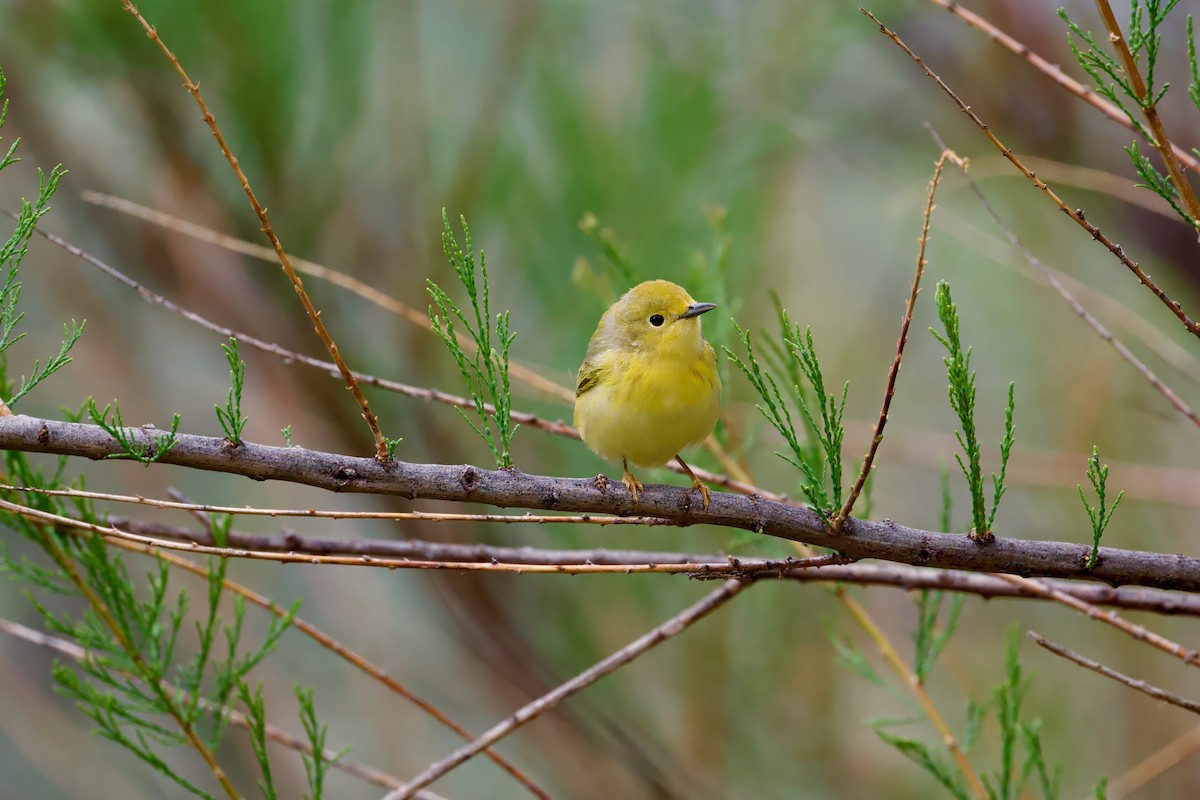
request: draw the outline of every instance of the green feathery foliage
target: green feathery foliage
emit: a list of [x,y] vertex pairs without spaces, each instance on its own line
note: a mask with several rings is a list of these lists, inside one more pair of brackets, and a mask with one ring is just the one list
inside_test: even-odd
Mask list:
[[[1157,62],[1162,41],[1160,30],[1180,0],[1138,0],[1132,0],[1126,41],[1131,54],[1144,78],[1146,93],[1144,97],[1138,95],[1122,63],[1099,46],[1091,33],[1083,30],[1061,8],[1058,13],[1068,27],[1068,42],[1079,64],[1093,80],[1097,93],[1118,106],[1141,136],[1151,143],[1157,141],[1151,131],[1143,124],[1142,113],[1154,109],[1166,94],[1171,84],[1165,82],[1158,88],[1156,74]],[[1179,190],[1168,177],[1157,170],[1149,158],[1140,151],[1138,141],[1124,148],[1142,182],[1139,186],[1150,190],[1165,200],[1183,220],[1194,227],[1199,223],[1179,204]],[[1188,88],[1189,97],[1200,111],[1200,71],[1197,67],[1190,14],[1187,19],[1188,54],[1192,80]]]
[[[764,369],[753,348],[751,334],[734,321],[733,325],[746,353],[744,360],[727,347],[723,347],[724,352],[746,377],[759,396],[758,410],[785,440],[791,452],[777,454],[800,471],[802,478],[801,490],[812,506],[827,522],[842,504],[842,445],[844,437],[843,417],[849,382],[844,384],[840,399],[826,394],[823,376],[810,331],[790,322],[785,312],[780,311],[781,343],[770,342],[773,362]],[[800,441],[788,405],[778,384],[785,379],[791,383],[789,398],[800,414],[808,434],[805,442]],[[810,400],[804,382],[816,397]]]
[[[1029,680],[1023,673],[1019,659],[1020,631],[1013,625],[1008,634],[1005,680],[992,690],[990,705],[995,711],[1000,737],[1000,763],[995,772],[981,776],[991,800],[1013,800],[1023,795],[1032,775],[1036,774],[1042,797],[1046,800],[1054,800],[1058,797],[1061,772],[1059,766],[1049,771],[1044,759],[1040,736],[1041,720],[1026,721],[1022,719],[1022,707],[1029,685]],[[1018,765],[1018,745],[1024,750],[1025,760]]]
[[[499,469],[513,466],[510,449],[513,437],[519,426],[512,423],[509,372],[509,348],[516,335],[510,332],[508,311],[497,314],[493,323],[490,310],[490,291],[484,253],[480,251],[478,267],[475,260],[470,233],[465,217],[460,217],[464,241],[460,247],[443,208],[443,250],[459,281],[467,292],[473,312],[471,321],[437,283],[428,280],[428,291],[437,308],[429,307],[429,315],[434,329],[452,355],[463,377],[473,401],[478,421],[474,421],[458,408],[459,413],[477,435],[488,445]],[[474,353],[469,355],[459,342],[455,319],[464,328],[476,345]],[[389,441],[389,456],[394,450],[394,445]]]
[[[133,432],[140,429],[129,428],[124,425],[118,403],[115,399],[101,411],[95,403],[93,398],[88,398],[86,406],[87,413],[92,422],[103,429],[121,445],[123,452],[106,456],[113,459],[134,459],[147,466],[158,461],[168,453],[176,444],[180,417],[178,413],[174,414],[170,430],[162,434],[151,437],[149,441],[139,445]],[[111,411],[114,421],[107,420]]]
[[[82,335],[87,320],[77,324],[75,320],[63,325],[64,338],[57,353],[42,365],[40,359],[35,360],[29,377],[22,376],[18,386],[9,386],[7,350],[26,336],[24,332],[16,331],[25,314],[17,309],[22,287],[18,277],[20,265],[27,253],[28,243],[38,223],[50,209],[49,203],[66,171],[61,165],[56,165],[47,176],[39,167],[39,190],[37,199],[33,204],[23,198],[14,231],[5,240],[0,242],[0,266],[4,271],[4,282],[0,290],[0,383],[5,384],[4,397],[10,409],[36,386],[72,361],[69,353]],[[18,162],[16,152],[20,142],[19,138],[14,140],[0,160],[0,171]],[[0,128],[4,126],[9,106],[8,100],[4,99],[0,107]],[[0,69],[0,96],[2,98],[6,84],[4,73]]]
[[230,368],[231,384],[224,409],[218,405],[214,406],[217,417],[228,441],[235,446],[241,442],[242,433],[248,420],[241,412],[241,404],[245,375],[245,362],[239,359],[237,338],[230,337],[228,344],[222,342],[221,346]]
[[247,682],[243,680],[237,683],[238,695],[246,709],[246,716],[250,741],[260,772],[259,786],[266,800],[277,800],[278,794],[274,784],[269,757],[267,750],[266,711],[261,682],[252,690]]
[[916,627],[913,632],[914,654],[914,671],[920,684],[924,684],[932,667],[955,631],[965,598],[963,594],[952,594],[943,625],[938,629],[938,622],[946,597],[944,592],[924,589],[917,593],[915,600],[918,614]]
[[1000,445],[1001,465],[999,474],[992,474],[993,494],[990,512],[987,505],[981,465],[981,452],[975,419],[975,404],[976,396],[975,373],[970,367],[972,348],[963,349],[960,333],[960,323],[957,309],[952,300],[949,284],[943,281],[937,285],[935,297],[938,313],[945,331],[944,335],[931,328],[931,332],[945,348],[949,355],[943,358],[948,378],[948,396],[951,407],[959,419],[961,428],[954,433],[964,454],[955,453],[955,457],[968,483],[972,503],[973,537],[986,540],[991,534],[999,503],[1007,489],[1005,482],[1007,464],[1015,438],[1013,415],[1015,408],[1014,384],[1009,385],[1005,417],[1005,431]]
[[1098,450],[1094,445],[1092,455],[1088,458],[1087,476],[1098,498],[1098,505],[1094,507],[1090,505],[1081,486],[1077,485],[1079,496],[1091,523],[1093,536],[1093,545],[1085,567],[1090,570],[1096,566],[1101,538],[1124,494],[1122,489],[1110,505],[1106,505],[1106,486],[1109,469],[1107,465],[1101,465],[1098,454]]
[[300,718],[312,751],[311,755],[306,753],[302,754],[308,784],[311,794],[304,795],[305,800],[323,800],[324,783],[328,770],[332,764],[343,757],[350,749],[345,748],[333,754],[331,759],[326,756],[327,727],[319,723],[315,710],[313,690],[296,686],[295,692],[300,708]]

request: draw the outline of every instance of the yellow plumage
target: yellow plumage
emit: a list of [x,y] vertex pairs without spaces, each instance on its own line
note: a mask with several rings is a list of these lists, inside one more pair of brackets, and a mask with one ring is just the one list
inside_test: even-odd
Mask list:
[[642,466],[658,466],[675,457],[691,476],[707,507],[710,493],[678,456],[680,449],[704,440],[716,424],[721,390],[713,348],[702,337],[699,316],[716,306],[694,301],[683,288],[666,280],[653,280],[636,285],[604,313],[590,343],[579,371],[574,418],[584,442],[603,459],[623,459],[623,480],[636,501],[641,484],[629,471],[626,460]]

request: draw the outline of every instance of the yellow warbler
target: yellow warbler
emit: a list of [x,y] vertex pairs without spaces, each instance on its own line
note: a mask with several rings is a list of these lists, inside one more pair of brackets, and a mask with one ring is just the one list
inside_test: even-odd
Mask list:
[[696,302],[682,287],[664,280],[651,280],[633,287],[604,313],[592,337],[578,375],[574,420],[584,442],[598,455],[608,460],[622,459],[623,482],[636,502],[643,485],[629,470],[629,462],[643,466],[658,466],[676,457],[701,495],[707,510],[711,494],[677,453],[684,447],[701,441],[713,430],[718,414],[721,389],[713,348],[703,339],[699,316],[717,307],[713,304]]

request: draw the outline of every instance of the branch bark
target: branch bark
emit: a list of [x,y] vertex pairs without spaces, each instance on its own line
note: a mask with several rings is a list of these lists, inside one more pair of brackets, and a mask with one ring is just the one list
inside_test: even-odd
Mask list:
[[[636,504],[615,480],[601,486],[595,480],[527,475],[516,469],[496,471],[465,465],[416,464],[398,461],[390,463],[298,448],[273,447],[243,442],[234,447],[221,438],[179,434],[175,445],[156,462],[239,475],[256,480],[280,480],[338,492],[367,493],[582,513],[598,512],[662,517],[685,524],[708,523],[834,549],[851,558],[870,558],[914,565],[982,572],[1005,572],[1028,576],[1078,579],[1200,592],[1200,558],[1102,547],[1094,570],[1086,570],[1089,545],[999,537],[988,543],[975,542],[969,536],[914,529],[888,520],[872,522],[849,518],[840,534],[830,534],[815,511],[751,496],[715,493],[707,513],[684,488],[650,485]],[[18,416],[0,418],[0,448],[102,459],[122,453],[121,446],[98,426]],[[152,428],[131,430],[135,443],[150,445],[158,430]]]

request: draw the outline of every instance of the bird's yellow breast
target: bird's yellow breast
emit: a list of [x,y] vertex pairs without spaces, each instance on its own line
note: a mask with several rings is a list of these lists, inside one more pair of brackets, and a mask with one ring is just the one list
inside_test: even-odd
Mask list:
[[596,385],[578,397],[575,409],[575,423],[585,443],[600,456],[612,460],[623,457],[640,466],[657,466],[669,461],[683,448],[703,440],[715,426],[720,402],[720,382],[717,374],[715,354],[705,343],[698,357],[682,359],[635,351],[609,352],[597,366],[603,375]]

